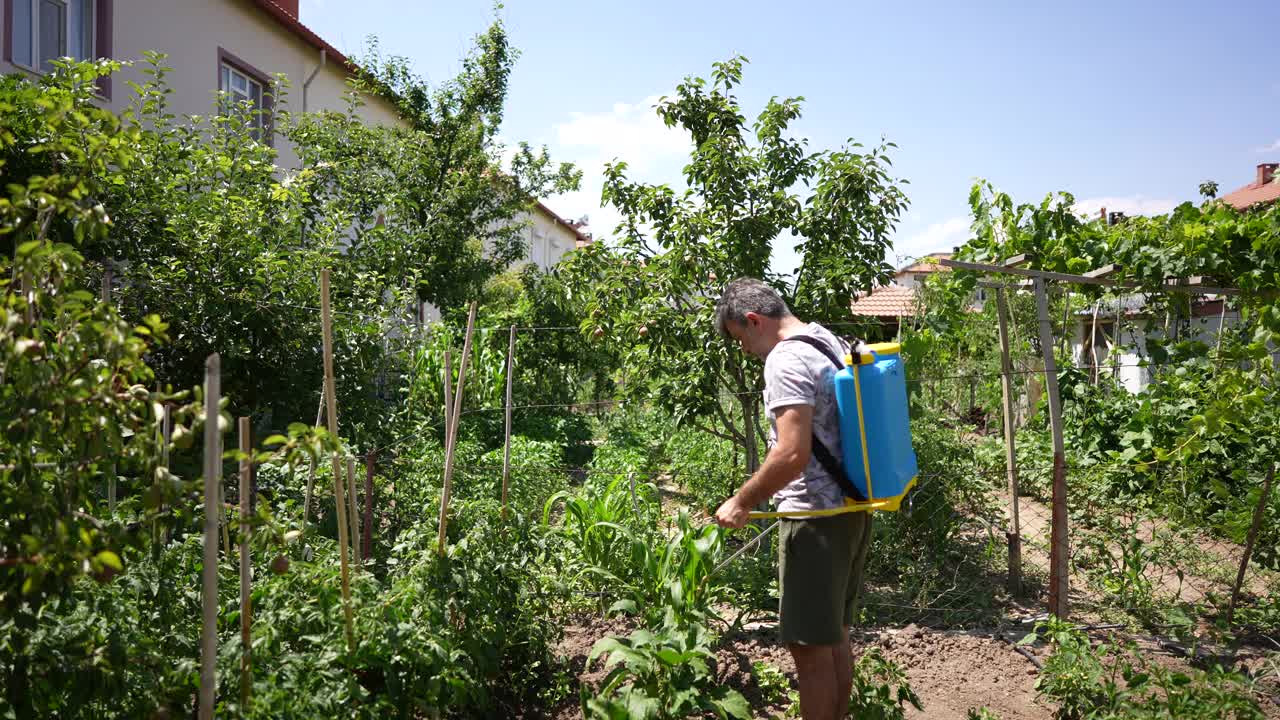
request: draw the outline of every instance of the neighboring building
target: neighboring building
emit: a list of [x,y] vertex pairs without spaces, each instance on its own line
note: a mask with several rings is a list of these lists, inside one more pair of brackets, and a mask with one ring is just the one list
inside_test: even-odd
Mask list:
[[[896,271],[890,284],[878,288],[855,299],[851,304],[851,315],[875,319],[882,327],[886,338],[895,337],[899,332],[902,319],[914,317],[917,313],[916,292],[931,274],[950,271],[937,261],[952,258],[952,253],[939,252],[926,255]],[[985,300],[985,290],[978,288],[970,308],[980,310]]]
[[1222,200],[1239,210],[1245,210],[1255,206],[1266,205],[1280,200],[1280,178],[1277,178],[1277,169],[1280,168],[1280,163],[1264,163],[1257,165],[1255,181],[1223,196]]
[[[264,109],[346,111],[347,82],[354,66],[349,59],[298,20],[298,0],[4,0],[4,51],[0,72],[40,73],[54,57],[70,56],[83,59],[106,57],[136,62],[99,85],[104,105],[117,112],[125,108],[133,94],[126,83],[146,80],[139,67],[143,51],[152,50],[167,54],[170,111],[179,117],[192,114],[208,115],[213,109],[215,91],[222,90]],[[405,124],[393,103],[381,97],[367,95],[360,113],[366,123],[387,126]],[[296,168],[299,160],[289,145],[265,127],[266,141],[276,146],[281,167]],[[291,85],[279,102],[270,93],[274,74],[287,75]]]
[[[1166,318],[1153,316],[1142,295],[1132,295],[1114,301],[1099,303],[1096,308],[1077,313],[1069,338],[1072,361],[1076,366],[1101,376],[1117,375],[1121,385],[1131,392],[1138,393],[1150,384],[1152,375],[1147,348],[1147,339],[1163,336],[1166,331]],[[1240,321],[1240,311],[1224,307],[1224,300],[1218,297],[1194,298],[1190,318],[1183,318],[1171,334],[1178,340],[1195,340],[1210,348],[1216,347],[1218,334],[1223,327],[1229,328]]]
[[528,249],[527,261],[543,270],[550,270],[570,251],[593,243],[592,235],[584,231],[586,221],[572,221],[566,220],[539,201],[532,212],[522,214],[513,220],[517,223],[528,222],[525,233],[525,238]]
[[[356,68],[353,62],[299,20],[299,0],[0,0],[3,4],[3,56],[0,73],[39,74],[57,57],[114,58],[136,62],[99,84],[104,105],[117,113],[126,107],[133,94],[126,83],[146,81],[138,66],[144,51],[153,50],[167,54],[170,112],[179,117],[212,112],[216,91],[223,90],[264,110],[347,111],[348,82]],[[528,221],[529,261],[547,269],[567,252],[592,240],[579,223],[566,222],[539,201],[534,212],[513,221]],[[381,96],[367,94],[358,112],[365,124],[386,126],[407,126],[394,103]],[[293,170],[300,165],[292,146],[268,127],[262,129],[263,137],[277,149],[279,166]],[[287,75],[290,84],[283,98],[272,98],[271,88],[275,74]]]

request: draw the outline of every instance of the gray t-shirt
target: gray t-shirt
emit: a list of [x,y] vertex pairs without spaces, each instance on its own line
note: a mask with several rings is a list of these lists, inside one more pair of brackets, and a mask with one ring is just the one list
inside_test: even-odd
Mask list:
[[[817,349],[801,341],[788,341],[777,344],[766,358],[764,373],[765,388],[763,395],[766,412],[771,428],[769,447],[777,442],[777,411],[786,406],[807,405],[814,407],[813,432],[838,459],[842,457],[833,375],[837,371],[830,359]],[[779,511],[821,510],[841,506],[845,499],[838,484],[812,454],[803,474],[774,495]],[[846,345],[818,323],[809,323],[802,333],[823,342],[842,360],[848,350]]]

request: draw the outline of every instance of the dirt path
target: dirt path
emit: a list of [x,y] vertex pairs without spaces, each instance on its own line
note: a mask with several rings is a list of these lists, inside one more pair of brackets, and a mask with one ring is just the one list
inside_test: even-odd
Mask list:
[[[970,709],[986,707],[1002,720],[1052,720],[1054,704],[1039,697],[1034,686],[1040,673],[1032,662],[1016,652],[1009,643],[983,631],[941,631],[909,625],[903,628],[874,628],[856,634],[854,641],[855,658],[874,646],[903,670],[913,691],[919,696],[924,710],[907,709],[907,720],[965,720]],[[756,718],[782,718],[789,702],[763,697],[753,669],[755,662],[765,662],[782,672],[794,689],[796,669],[788,651],[777,640],[775,624],[758,622],[735,636],[725,638],[717,652],[717,677],[721,683],[739,690],[747,699]],[[606,634],[627,634],[633,628],[623,620],[586,619],[568,628],[559,649],[580,683],[596,684],[607,674],[599,661],[589,668],[584,663],[594,641]],[[582,717],[576,699],[561,706],[552,717],[558,720]],[[1260,705],[1268,720],[1280,720],[1280,703],[1260,697]],[[1187,661],[1165,655],[1151,655],[1156,663],[1184,670]],[[1264,661],[1260,655],[1242,660],[1250,672],[1258,673]],[[1048,650],[1034,647],[1029,650],[1043,662]],[[1138,643],[1147,653],[1158,649],[1149,643]],[[1016,632],[1005,635],[1015,641]]]

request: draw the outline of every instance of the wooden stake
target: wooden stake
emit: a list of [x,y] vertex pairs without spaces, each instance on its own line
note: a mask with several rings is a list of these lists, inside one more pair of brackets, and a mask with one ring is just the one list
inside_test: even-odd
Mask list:
[[505,522],[508,515],[508,495],[510,471],[510,461],[512,437],[512,399],[513,377],[513,361],[516,337],[516,326],[512,325],[510,329],[506,368],[504,450],[501,497],[502,517]]
[[1001,350],[1001,368],[1003,427],[1006,455],[1006,464],[1010,501],[1010,524],[1006,535],[1008,547],[1008,588],[1012,596],[1021,595],[1021,552],[1019,482],[1016,459],[1013,408],[1013,389],[1007,300],[1003,289],[996,289],[999,335]]
[[454,453],[465,384],[466,369],[468,365],[477,309],[477,303],[473,301],[470,307],[467,326],[455,395],[452,405],[452,419],[449,425],[449,441],[447,445],[445,470],[439,522],[439,551],[443,556],[447,543],[447,514],[451,493],[451,486],[454,467]]
[[373,505],[374,501],[373,486],[375,463],[375,451],[371,449],[366,455],[365,499],[364,510],[364,529],[362,553],[362,557],[366,560],[371,559],[373,527]]
[[347,473],[347,487],[348,517],[350,524],[350,535],[355,563],[358,568],[362,567],[362,560],[360,556],[361,540],[360,515],[358,511],[357,490],[355,475],[355,457],[348,457],[346,465]]
[[1045,378],[1053,443],[1053,476],[1050,563],[1049,609],[1058,619],[1068,618],[1069,554],[1067,516],[1067,492],[1061,407],[1052,329],[1048,311],[1048,302],[1045,279],[1037,276],[1033,282],[1036,298],[1039,323],[1039,334],[1045,368]]
[[1265,516],[1265,511],[1268,504],[1275,476],[1276,467],[1273,463],[1268,471],[1260,497],[1254,513],[1244,550],[1241,559],[1236,581],[1233,588],[1226,616],[1226,624],[1229,630],[1232,625],[1235,610],[1260,527]]
[[[350,595],[350,576],[348,552],[347,522],[344,499],[345,495],[340,455],[335,451],[332,456],[332,468],[335,486],[335,500],[339,538],[339,548],[345,632],[349,652],[355,652],[354,627]],[[332,322],[330,303],[330,271],[326,267],[321,274],[321,298],[325,399],[327,403],[328,429],[333,438],[338,438],[338,428],[333,355]]]
[[239,504],[240,508],[239,525],[240,532],[239,553],[240,588],[241,661],[240,694],[242,713],[247,710],[250,698],[252,681],[251,662],[251,600],[250,507],[252,461],[249,456],[252,451],[249,417],[241,417],[238,424],[239,436],[239,450],[243,455],[239,464]]
[[[317,464],[315,457],[310,459],[309,466],[309,472],[304,497],[304,508],[303,527],[305,528],[308,522],[310,508],[312,503],[313,495],[314,481],[316,476]],[[314,426],[319,427],[323,417],[326,396],[323,385],[322,386],[316,419]]]
[[223,544],[223,554],[227,559],[231,559],[231,548],[229,530],[229,524],[227,512],[227,505],[225,491],[225,479],[219,478],[220,516],[221,532]]
[[220,391],[220,357],[215,352],[206,359],[205,390],[204,469],[204,492],[205,504],[202,579],[202,618],[199,720],[212,720],[216,682],[218,582],[217,572],[218,558],[217,538],[221,497],[220,489],[221,457],[221,437],[218,426]]
[[451,450],[452,436],[453,379],[452,368],[452,350],[446,349],[443,354],[443,386],[445,422],[445,450],[447,458]]

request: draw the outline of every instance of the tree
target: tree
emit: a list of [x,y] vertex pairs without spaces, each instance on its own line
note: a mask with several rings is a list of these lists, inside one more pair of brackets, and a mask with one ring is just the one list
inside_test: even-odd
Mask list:
[[[623,391],[632,398],[649,400],[672,413],[677,420],[735,442],[747,451],[749,465],[754,466],[759,405],[760,370],[716,336],[711,318],[722,284],[738,276],[760,277],[777,287],[797,313],[814,318],[844,318],[853,295],[887,279],[892,268],[885,262],[890,236],[908,200],[889,173],[888,143],[863,153],[855,142],[835,151],[808,152],[807,141],[791,137],[788,125],[800,116],[802,98],[770,99],[750,129],[732,90],[741,83],[744,57],[714,64],[711,83],[690,76],[655,107],[664,122],[687,133],[693,144],[683,192],[630,179],[623,160],[607,165],[603,201],[623,213],[616,248],[597,243],[570,261],[577,292],[587,295],[590,317],[582,329],[596,341],[616,344],[621,352]],[[795,236],[803,262],[791,283],[768,266],[774,243]]]
[[[515,219],[532,208],[538,197],[577,189],[581,174],[569,163],[553,164],[544,146],[538,153],[520,142],[506,169],[501,166],[505,148],[497,139],[508,93],[508,79],[518,53],[510,47],[503,23],[496,21],[476,41],[476,49],[464,59],[459,75],[433,88],[415,72],[405,57],[381,57],[376,41],[371,40],[353,90],[381,94],[395,103],[408,127],[389,128],[365,126],[353,114],[324,113],[301,119],[289,134],[301,146],[300,157],[319,179],[309,211],[312,223],[326,223],[347,237],[353,262],[382,280],[387,289],[406,289],[418,300],[432,303],[447,314],[464,315],[466,303],[479,297],[485,282],[525,255],[524,225]],[[358,104],[359,92],[350,96]]]

